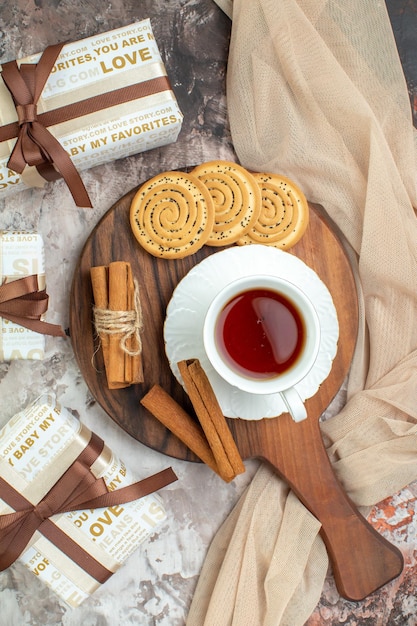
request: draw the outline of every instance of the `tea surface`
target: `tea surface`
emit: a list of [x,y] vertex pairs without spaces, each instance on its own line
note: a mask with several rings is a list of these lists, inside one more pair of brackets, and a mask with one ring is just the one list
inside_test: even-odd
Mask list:
[[240,374],[252,378],[273,378],[286,372],[296,363],[302,352],[305,341],[305,329],[302,317],[297,308],[286,296],[268,289],[251,289],[238,294],[222,309],[216,324],[216,342],[220,353],[227,364]]

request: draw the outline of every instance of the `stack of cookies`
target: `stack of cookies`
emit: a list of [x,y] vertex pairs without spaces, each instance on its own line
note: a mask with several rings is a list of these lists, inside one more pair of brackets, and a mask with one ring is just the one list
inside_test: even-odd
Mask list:
[[309,215],[306,198],[296,184],[284,176],[270,173],[253,173],[234,162],[215,160],[197,166],[189,173],[175,171],[163,172],[144,183],[133,198],[130,211],[130,222],[133,233],[141,246],[154,256],[168,259],[181,258],[194,253],[204,245],[215,246],[262,244],[288,249],[300,240],[307,228]]

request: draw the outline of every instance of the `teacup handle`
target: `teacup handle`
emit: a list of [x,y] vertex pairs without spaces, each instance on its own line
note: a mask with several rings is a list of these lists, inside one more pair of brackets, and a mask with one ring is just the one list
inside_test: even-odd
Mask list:
[[307,418],[307,412],[304,403],[296,389],[293,387],[280,392],[280,394],[285,404],[288,411],[295,422],[300,422]]

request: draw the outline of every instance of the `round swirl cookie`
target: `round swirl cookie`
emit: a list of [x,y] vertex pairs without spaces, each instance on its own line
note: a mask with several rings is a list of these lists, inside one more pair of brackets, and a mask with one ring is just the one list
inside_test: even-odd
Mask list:
[[169,259],[180,258],[193,254],[206,243],[214,224],[214,209],[212,199],[205,186],[192,174],[174,171],[168,171],[155,176],[142,185],[133,198],[130,209],[130,222],[132,231],[139,244],[153,256]]
[[251,173],[241,166],[233,162],[218,160],[214,160],[202,164],[195,167],[192,172],[207,188],[213,200],[215,213],[214,224],[206,243],[211,246],[224,246],[235,242],[253,227],[260,213],[261,207],[261,195],[259,187]]
[[305,233],[309,220],[309,209],[307,201],[303,193],[296,184],[285,176],[269,173],[263,173],[251,172],[260,187],[262,197],[260,214],[255,224],[237,243],[241,245],[252,244],[261,244],[273,246],[283,249],[288,249],[297,243]]

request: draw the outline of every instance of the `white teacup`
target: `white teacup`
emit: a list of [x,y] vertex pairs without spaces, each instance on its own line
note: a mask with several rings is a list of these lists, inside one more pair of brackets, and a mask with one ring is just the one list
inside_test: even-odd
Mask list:
[[214,298],[210,304],[204,320],[203,338],[206,354],[213,367],[221,377],[231,385],[243,391],[253,394],[280,394],[294,421],[299,422],[307,417],[306,409],[302,398],[294,387],[309,373],[317,358],[320,342],[320,323],[315,308],[307,296],[299,287],[284,279],[267,275],[253,275],[236,280],[225,286]]

